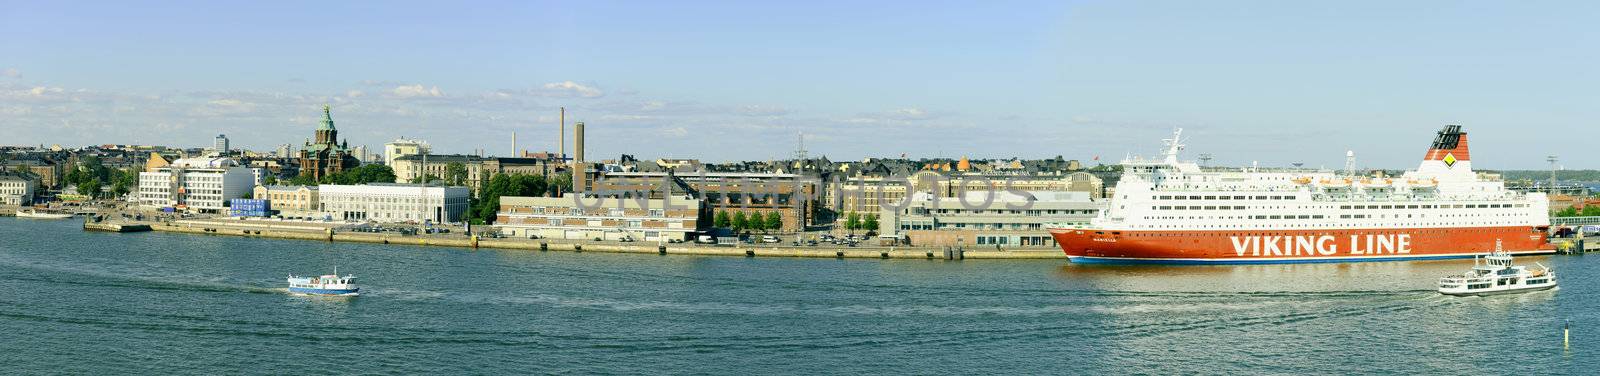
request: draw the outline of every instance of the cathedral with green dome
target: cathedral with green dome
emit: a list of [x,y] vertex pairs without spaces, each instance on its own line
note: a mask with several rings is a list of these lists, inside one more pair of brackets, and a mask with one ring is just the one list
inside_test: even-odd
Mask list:
[[360,162],[350,151],[347,140],[342,142],[337,139],[338,132],[331,117],[331,108],[325,104],[322,120],[315,132],[315,142],[307,142],[302,148],[299,155],[300,167],[300,175],[307,176],[321,182],[325,176],[351,169],[359,166]]

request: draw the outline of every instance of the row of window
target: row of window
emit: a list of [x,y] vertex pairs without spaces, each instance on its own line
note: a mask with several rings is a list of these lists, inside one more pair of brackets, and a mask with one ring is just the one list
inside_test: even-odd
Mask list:
[[1441,204],[1439,205],[1342,205],[1339,209],[1444,209],[1458,209],[1467,208],[1471,209],[1480,208],[1523,208],[1528,206],[1526,204]]
[[1266,195],[1248,196],[1240,195],[1226,196],[1208,195],[1174,196],[1162,195],[1157,198],[1161,200],[1252,200],[1294,200],[1295,196]]

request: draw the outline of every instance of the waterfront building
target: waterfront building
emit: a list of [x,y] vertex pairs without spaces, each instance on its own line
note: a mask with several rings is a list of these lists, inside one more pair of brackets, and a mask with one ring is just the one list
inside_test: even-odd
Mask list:
[[436,223],[444,222],[451,223],[460,221],[468,209],[470,193],[466,187],[425,186],[418,184],[375,183],[364,185],[318,185],[318,211],[325,213],[338,220],[385,222],[413,222],[424,220]]
[[593,197],[579,198],[576,194],[561,198],[507,196],[500,198],[500,206],[494,226],[502,235],[521,238],[590,239],[620,240],[625,238],[642,241],[658,241],[689,240],[692,235],[707,225],[707,212],[702,201],[684,197],[639,200],[631,199],[602,199]]
[[44,158],[34,157],[35,158],[17,159],[9,159],[4,161],[0,161],[0,167],[7,171],[26,171],[31,173],[37,177],[39,185],[47,188],[59,187],[59,179],[64,173],[62,165]]
[[896,202],[887,205],[880,213],[878,232],[881,236],[897,240],[901,243],[919,246],[1036,247],[1055,247],[1056,243],[1046,230],[1052,224],[1085,224],[1102,210],[1103,202],[1093,200],[1088,192],[1048,191],[975,191],[965,193],[960,197],[938,197],[925,192],[915,193],[903,208],[895,209]]
[[704,201],[710,213],[726,212],[730,215],[742,212],[748,215],[760,215],[764,217],[774,212],[779,214],[782,223],[779,232],[798,232],[810,224],[817,195],[818,181],[814,178],[791,174],[759,173],[693,173],[679,174],[671,172],[608,172],[592,183],[590,194],[606,197],[634,197],[635,192],[649,192],[648,198],[661,199],[668,194],[682,195]]
[[394,141],[384,145],[384,152],[385,164],[391,167],[395,167],[395,160],[401,157],[412,155],[426,154],[431,152],[430,147],[427,142],[420,140],[413,140],[402,137]]
[[498,174],[519,174],[548,176],[555,172],[563,170],[563,165],[552,159],[546,158],[523,157],[521,158],[490,158],[483,161],[481,173],[489,177]]
[[418,177],[426,175],[441,180],[445,179],[447,167],[452,163],[460,163],[465,167],[467,174],[462,184],[469,188],[476,193],[488,176],[484,174],[485,158],[474,155],[427,155],[417,154],[415,155],[405,155],[395,159],[390,167],[395,171],[397,183],[409,183],[415,181]]
[[37,187],[37,178],[29,173],[20,173],[0,172],[0,205],[19,206],[32,204],[33,199],[33,195]]
[[1092,174],[1080,172],[1060,176],[1038,175],[945,175],[932,171],[920,171],[902,180],[886,177],[874,177],[860,178],[837,182],[835,187],[826,191],[825,201],[835,213],[879,213],[884,205],[893,205],[905,202],[907,196],[919,192],[930,193],[946,198],[961,197],[965,192],[984,191],[1076,192],[1085,192],[1092,198],[1104,198],[1106,191],[1103,181]]
[[265,185],[259,185],[254,188],[253,198],[257,200],[264,200],[269,201],[272,209],[278,211],[281,216],[306,217],[320,217],[319,186],[311,186]]
[[221,213],[226,210],[225,202],[229,199],[247,197],[255,184],[259,172],[238,165],[234,160],[227,158],[185,158],[174,161],[168,165],[157,168],[152,172],[140,172],[138,190],[133,193],[138,196],[137,201],[142,207],[170,207],[204,213]]
[[330,107],[324,105],[324,115],[319,126],[315,132],[315,142],[305,144],[299,154],[300,168],[301,175],[308,175],[315,180],[319,181],[326,176],[359,166],[360,162],[351,152],[347,141],[342,142],[337,139],[338,133],[331,116]]
[[219,134],[214,140],[213,149],[216,155],[221,156],[227,156],[230,150],[229,147],[229,141],[225,135]]

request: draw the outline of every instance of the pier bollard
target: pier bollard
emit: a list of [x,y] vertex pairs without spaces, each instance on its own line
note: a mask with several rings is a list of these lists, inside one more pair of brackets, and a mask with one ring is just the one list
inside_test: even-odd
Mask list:
[[746,257],[754,257],[755,255],[754,251],[752,250],[747,249],[745,252]]
[[928,252],[926,252],[926,257],[929,259],[934,259],[935,257],[934,252],[930,251]]
[[582,252],[582,244],[575,244],[573,245],[575,253],[576,252]]
[[663,255],[667,254],[667,248],[665,245],[661,245],[659,246],[658,247],[658,254]]
[[542,241],[539,245],[539,251],[547,251],[548,249],[548,243]]
[[886,259],[890,258],[889,253],[886,251],[882,251],[881,253],[880,251],[880,256],[882,259]]
[[844,258],[844,252],[842,251],[836,251],[836,258]]

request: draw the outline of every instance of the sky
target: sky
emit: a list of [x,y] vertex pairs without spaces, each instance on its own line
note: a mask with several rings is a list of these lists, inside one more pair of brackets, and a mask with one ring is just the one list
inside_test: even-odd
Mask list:
[[377,149],[397,137],[422,138],[444,153],[512,154],[511,133],[522,150],[557,150],[558,107],[567,108],[567,122],[586,122],[589,160],[631,154],[642,159],[763,160],[793,157],[802,132],[807,152],[839,161],[876,157],[1067,158],[1110,163],[1130,155],[1154,156],[1173,129],[1184,128],[1187,158],[1209,153],[1214,165],[1343,167],[1345,150],[1354,150],[1361,168],[1413,168],[1441,126],[1460,123],[1471,135],[1474,166],[1495,169],[1544,169],[1547,155],[1563,155],[1563,169],[1600,168],[1569,140],[1586,135],[1600,114],[1600,27],[1593,26],[1600,2],[1357,1],[1321,2],[1220,1],[794,1],[723,2],[577,1],[455,2],[358,1],[188,2],[93,1],[51,2],[0,0],[0,145],[156,144],[202,148],[224,133],[234,146],[267,151],[311,138],[323,105],[330,105],[342,138]]

